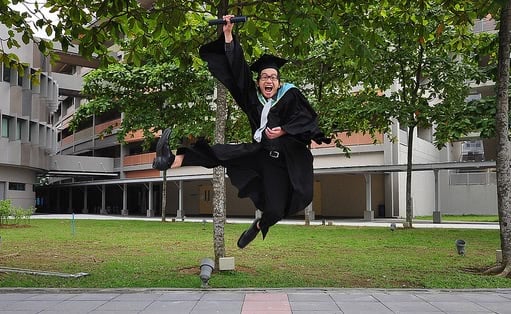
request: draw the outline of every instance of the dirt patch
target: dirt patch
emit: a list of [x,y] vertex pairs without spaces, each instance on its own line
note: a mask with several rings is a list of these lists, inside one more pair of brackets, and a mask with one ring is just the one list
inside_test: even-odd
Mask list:
[[17,253],[10,253],[12,254],[0,255],[0,260],[3,259],[8,259],[17,257],[21,254]]

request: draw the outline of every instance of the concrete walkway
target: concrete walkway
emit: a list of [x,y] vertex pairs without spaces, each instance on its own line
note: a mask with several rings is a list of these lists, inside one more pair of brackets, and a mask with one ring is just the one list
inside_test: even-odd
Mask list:
[[186,313],[205,314],[217,313],[228,314],[285,314],[369,313],[373,314],[394,313],[464,313],[511,313],[511,289],[497,290],[395,290],[361,289],[315,289],[221,290],[217,289],[199,290],[126,289],[56,290],[52,289],[42,290],[20,289],[0,289],[0,314],[72,313],[121,314],[139,313],[144,314],[182,314]]
[[[390,223],[395,223],[398,229],[403,227],[404,219],[390,218],[377,218],[371,221],[356,218],[352,219],[336,219],[316,220],[309,223],[312,225],[328,224],[340,226],[355,226],[378,227],[390,227]],[[161,221],[161,217],[124,216],[118,215],[79,214],[36,214],[31,217],[33,219],[74,219],[78,220],[83,219],[110,220],[133,220],[156,221]],[[413,220],[413,228],[452,228],[475,229],[499,229],[499,224],[495,222],[457,222],[453,221],[438,223],[434,223],[425,221]],[[177,221],[188,222],[212,222],[211,216],[207,217],[187,217]],[[244,223],[249,224],[254,220],[249,218],[231,218],[227,217],[226,223]],[[304,219],[287,219],[278,222],[278,224],[287,224],[304,225]],[[171,221],[176,218],[168,216],[165,221]]]

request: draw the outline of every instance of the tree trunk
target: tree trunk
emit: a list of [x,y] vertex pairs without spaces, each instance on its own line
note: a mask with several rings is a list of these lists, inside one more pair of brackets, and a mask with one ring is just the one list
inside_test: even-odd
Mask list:
[[[213,220],[214,230],[213,235],[215,259],[215,266],[218,270],[219,258],[226,256],[225,255],[225,248],[224,231],[226,214],[225,213],[225,201],[226,197],[225,186],[225,169],[222,167],[216,167],[213,171]],[[227,115],[227,90],[222,84],[217,81],[216,117],[215,132],[215,143],[225,143],[225,134]],[[217,17],[220,18],[227,13],[229,2],[228,0],[221,0],[218,5]],[[223,33],[222,25],[217,25],[217,34],[220,35]]]
[[413,202],[411,194],[412,178],[412,167],[413,145],[413,139],[415,126],[408,126],[407,155],[407,159],[406,182],[406,228],[413,228],[412,222],[413,218]]
[[498,208],[502,256],[502,263],[501,276],[509,276],[511,265],[511,181],[510,158],[509,125],[508,117],[509,97],[508,92],[510,63],[509,59],[510,51],[510,25],[511,1],[507,1],[501,12],[499,35],[498,68],[497,75],[497,102],[496,125],[497,147],[496,169],[497,173],[497,186]]
[[162,193],[161,216],[161,221],[164,222],[166,221],[166,213],[167,189],[167,170],[164,170],[163,173]]
[[[225,186],[225,169],[222,167],[216,167],[213,172],[213,213],[214,235],[215,266],[218,266],[219,257],[225,257],[224,225],[225,227],[225,201],[226,197]],[[225,133],[227,114],[227,89],[221,84],[217,84],[217,98],[216,102],[217,108],[216,114],[215,137],[215,143],[225,143]]]

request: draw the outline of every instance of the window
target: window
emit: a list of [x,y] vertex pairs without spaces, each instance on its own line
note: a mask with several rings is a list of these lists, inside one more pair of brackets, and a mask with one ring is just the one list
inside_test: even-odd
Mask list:
[[16,135],[15,140],[21,140],[22,127],[23,125],[22,121],[18,120],[17,122]]
[[9,190],[24,191],[25,191],[25,183],[9,182]]
[[27,73],[25,72],[24,71],[23,75],[20,74],[22,74],[19,69],[17,72],[18,73],[17,76],[17,85],[21,87],[23,86],[23,76]]
[[432,129],[429,127],[419,127],[418,125],[417,130],[417,135],[420,139],[431,142],[433,141]]
[[34,90],[34,84],[33,79],[35,79],[36,71],[35,69],[31,68],[30,71],[31,75],[29,79],[29,82],[30,90]]
[[1,136],[7,138],[9,138],[9,124],[10,120],[8,117],[4,116],[2,117],[1,132]]
[[3,81],[8,82],[10,82],[11,78],[10,67],[4,63],[3,66],[3,75],[2,77]]

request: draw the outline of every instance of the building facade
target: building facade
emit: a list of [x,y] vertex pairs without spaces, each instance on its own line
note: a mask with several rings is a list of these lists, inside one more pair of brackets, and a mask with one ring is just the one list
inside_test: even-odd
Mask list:
[[[50,155],[55,152],[56,136],[54,125],[54,117],[59,105],[59,87],[57,81],[48,74],[49,61],[41,55],[35,45],[26,45],[19,49],[7,51],[16,53],[22,63],[27,64],[23,71],[12,68],[8,64],[0,63],[0,126],[1,130],[0,143],[0,199],[10,199],[14,206],[28,208],[35,206],[35,187],[38,183],[38,175],[46,172],[50,164]],[[0,36],[4,38],[8,37],[6,28],[0,25]],[[38,68],[43,72],[37,75],[37,84],[31,79]]]
[[[122,113],[112,112],[93,117],[81,124],[76,132],[69,131],[69,123],[78,107],[85,101],[80,94],[83,83],[82,77],[98,64],[85,60],[72,50],[66,53],[60,52],[60,62],[51,66],[34,45],[27,45],[14,52],[29,65],[23,76],[3,65],[0,86],[1,142],[0,163],[0,198],[11,199],[21,207],[37,206],[38,212],[57,213],[83,213],[154,216],[162,215],[161,201],[163,182],[162,173],[150,166],[155,155],[154,148],[148,153],[142,150],[143,133],[135,133],[123,144],[117,141],[116,130],[123,118]],[[340,133],[344,144],[351,148],[350,158],[333,145],[313,146],[315,177],[313,202],[310,207],[315,217],[371,219],[381,217],[405,217],[407,133],[396,121],[392,128],[393,142],[382,134],[375,145],[372,138],[358,134],[348,137]],[[459,214],[496,214],[496,188],[493,157],[488,152],[492,151],[476,137],[463,142],[453,143],[439,151],[433,144],[433,129],[417,129],[414,139],[412,194],[414,216],[432,215],[436,213]],[[200,167],[184,167],[167,172],[167,205],[162,213],[175,217],[211,215],[212,209],[212,170]],[[227,217],[253,217],[256,209],[248,199],[238,199],[236,189],[227,183]],[[490,89],[486,86],[474,86],[474,95],[486,96]],[[40,69],[39,85],[33,84],[28,74]],[[112,134],[102,134],[108,128],[112,128]]]

